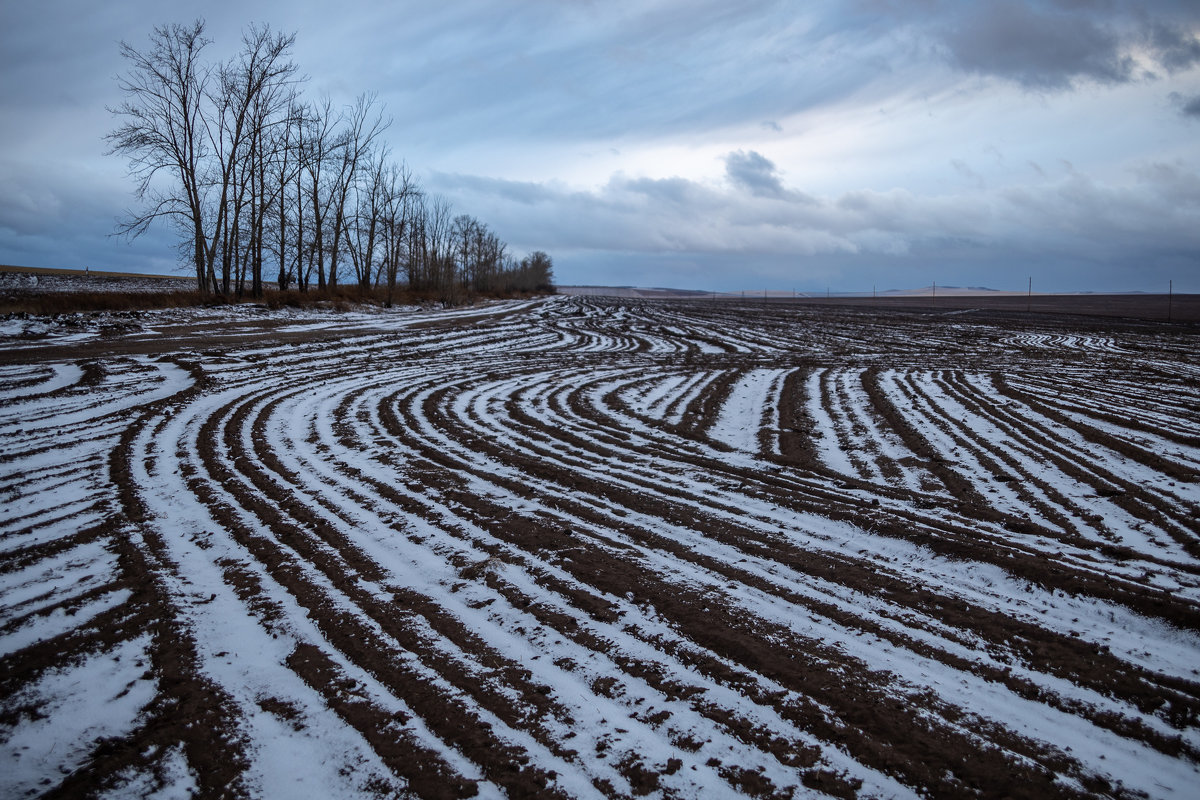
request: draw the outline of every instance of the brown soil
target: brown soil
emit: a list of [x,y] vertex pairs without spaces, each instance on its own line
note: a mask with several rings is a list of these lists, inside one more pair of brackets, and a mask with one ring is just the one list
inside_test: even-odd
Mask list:
[[[0,729],[15,730],[43,713],[29,693],[43,676],[135,640],[149,643],[132,679],[152,680],[157,694],[129,732],[92,742],[85,757],[37,792],[94,796],[140,774],[162,789],[165,753],[181,751],[203,796],[249,796],[255,745],[244,715],[261,711],[305,732],[304,703],[287,695],[262,695],[249,710],[204,667],[204,632],[191,612],[226,591],[265,636],[291,643],[282,664],[387,770],[365,793],[469,798],[486,782],[515,797],[570,797],[559,771],[576,768],[603,796],[688,796],[686,780],[709,769],[727,795],[857,797],[864,780],[829,757],[830,751],[929,797],[1138,797],[1101,761],[1017,729],[938,686],[903,679],[886,667],[890,653],[1064,716],[1154,757],[1199,766],[1200,680],[1047,615],[1059,603],[1111,609],[1190,636],[1200,630],[1200,507],[1192,497],[1200,422],[1200,297],[1174,297],[1171,322],[1155,321],[1165,297],[1085,298],[1026,298],[646,303],[575,300],[433,318],[397,330],[394,317],[308,329],[274,318],[158,326],[157,336],[120,335],[1,349],[0,485],[14,508],[0,534],[0,579],[39,568],[99,542],[114,561],[87,592],[59,586],[12,604],[0,593],[4,635],[124,591],[128,600],[43,640],[0,654]],[[752,423],[761,449],[753,461],[708,438],[719,413],[748,369],[784,369],[777,397]],[[212,523],[195,546],[219,567],[221,586],[191,585],[177,529],[133,476],[139,468],[177,483]],[[815,418],[845,400],[827,376],[849,370],[865,418],[900,448],[889,452],[850,423],[834,432],[861,466],[846,475],[826,460]],[[976,596],[950,573],[966,564],[1027,588],[1028,614]],[[703,390],[652,413],[635,399],[669,377],[704,377]],[[187,387],[152,400],[152,363],[186,370]],[[95,488],[95,500],[71,507],[55,493],[72,480]],[[916,572],[880,542],[944,566],[947,575]],[[409,557],[448,577],[401,581]],[[79,365],[82,377],[63,387],[51,382],[58,365]],[[862,532],[862,546],[817,544],[846,530]],[[622,712],[583,727],[590,706]],[[37,533],[65,519],[66,534],[42,542]],[[911,470],[924,481],[919,492],[901,480]],[[52,462],[72,447],[91,456]],[[918,413],[953,402],[955,414]],[[1128,525],[1155,544],[1138,547]],[[811,397],[808,378],[825,374]]]

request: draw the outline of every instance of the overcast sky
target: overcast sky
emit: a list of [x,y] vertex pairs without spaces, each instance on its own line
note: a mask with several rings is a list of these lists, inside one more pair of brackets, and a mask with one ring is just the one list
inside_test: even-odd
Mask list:
[[948,285],[1023,290],[1029,277],[1044,291],[1105,290],[1200,291],[1200,3],[1051,0],[1044,2],[696,2],[287,2],[172,3],[43,0],[5,4],[0,12],[0,264],[169,272],[177,268],[173,231],[165,225],[130,243],[110,236],[118,216],[134,202],[124,161],[105,154],[104,135],[116,125],[105,107],[118,105],[119,41],[143,48],[154,25],[205,18],[214,57],[231,53],[251,21],[298,34],[293,59],[309,78],[304,92],[348,104],[359,92],[376,92],[394,120],[386,139],[427,189],[487,223],[518,255],[540,248],[552,254],[558,283],[721,289],[863,290]]

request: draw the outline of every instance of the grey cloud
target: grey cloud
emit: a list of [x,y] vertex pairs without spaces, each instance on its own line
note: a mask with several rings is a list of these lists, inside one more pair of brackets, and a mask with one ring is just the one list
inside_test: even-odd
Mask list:
[[1168,71],[1173,73],[1186,70],[1200,62],[1200,40],[1180,25],[1160,22],[1150,24],[1149,42],[1156,55],[1157,59]]
[[1175,258],[1181,253],[1194,254],[1200,246],[1200,175],[1179,164],[1150,164],[1134,172],[1135,182],[1118,184],[1102,182],[1076,172],[1054,183],[1011,189],[1002,193],[1000,236],[1034,244],[1044,252],[1055,250],[1138,267]]
[[1194,212],[1200,209],[1200,174],[1189,170],[1182,162],[1170,163],[1155,162],[1138,168],[1134,172],[1137,178],[1157,196],[1167,201],[1178,210],[1190,209]]
[[465,176],[458,174],[433,172],[430,181],[437,186],[439,192],[452,192],[456,190],[465,190],[498,198],[524,205],[532,205],[546,201],[552,196],[546,187],[536,183],[515,181],[479,176]]
[[[466,5],[470,12],[432,12],[416,27],[401,12],[367,32],[356,52],[371,54],[370,73],[390,106],[407,108],[407,142],[433,146],[464,131],[486,131],[490,138],[637,138],[686,131],[690,134],[750,123],[773,131],[783,118],[845,97],[876,79],[894,47],[893,41],[840,19],[837,9],[800,14],[792,4],[778,0],[754,0],[733,4],[716,0],[664,0],[655,3],[561,4]],[[301,52],[301,66],[317,75],[328,71]]]
[[759,196],[778,197],[784,194],[784,189],[775,164],[754,150],[747,152],[739,150],[725,156],[726,176],[732,184]]
[[1182,115],[1186,117],[1191,117],[1200,118],[1200,95],[1196,95],[1191,97],[1187,97],[1177,92],[1172,92],[1168,97],[1171,103],[1177,107]]
[[954,3],[947,0],[928,0],[920,4],[860,0],[859,6],[871,12],[868,16],[891,23],[901,40],[906,36],[927,44],[949,64],[965,72],[1000,77],[1036,91],[1059,91],[1075,88],[1084,83],[1117,84],[1154,77],[1153,72],[1142,73],[1132,53],[1139,51],[1150,59],[1152,68],[1174,74],[1200,65],[1200,40],[1193,33],[1200,24],[1200,5],[1172,0],[986,0],[976,3]]
[[166,272],[176,266],[172,256],[177,237],[168,224],[154,227],[132,247],[123,239],[113,236],[117,216],[130,201],[128,187],[107,174],[98,173],[81,163],[66,163],[35,166],[0,158],[0,263],[67,268],[91,267],[119,270]]
[[[581,265],[608,261],[666,264],[739,264],[738,281],[767,280],[767,264],[836,262],[866,271],[881,263],[908,264],[909,276],[916,267],[909,259],[941,264],[942,274],[1006,274],[1006,265],[1058,258],[1076,270],[1063,288],[1103,288],[1094,278],[1103,271],[1130,276],[1128,265],[1137,264],[1139,281],[1152,264],[1177,263],[1180,255],[1200,248],[1200,173],[1182,163],[1149,163],[1123,184],[1100,181],[1074,170],[1053,179],[1034,177],[1032,183],[999,191],[971,191],[955,195],[923,195],[900,189],[885,191],[859,190],[797,202],[781,184],[782,197],[762,196],[731,185],[724,189],[683,178],[656,180],[615,177],[593,191],[570,191],[560,186],[478,179],[470,176],[440,176],[435,190],[446,190],[457,205],[484,218],[519,251],[543,247],[554,254],[564,282],[590,282]],[[682,288],[724,285],[713,274],[686,281],[677,274],[674,284]],[[513,196],[534,200],[523,206],[508,202]],[[752,175],[775,174],[760,163]],[[753,165],[756,161],[743,152],[741,161]]]
[[[776,57],[775,33],[788,24],[785,10],[772,3],[737,4],[668,2],[627,7],[610,14],[586,4],[538,4],[497,7],[475,3],[469,13],[439,13],[417,30],[402,18],[372,34],[387,39],[374,53],[389,53],[375,68],[384,86],[408,87],[395,103],[412,107],[415,100],[422,113],[412,115],[416,134],[437,138],[445,129],[486,130],[493,135],[606,137],[724,125],[731,119],[775,118],[789,111],[796,95],[807,95],[802,77]],[[424,59],[411,58],[412,51],[424,54]]]
[[611,182],[610,186],[618,186],[625,192],[643,196],[651,200],[675,205],[696,204],[706,204],[711,194],[693,181],[678,177],[659,179],[640,178],[632,179],[617,177]]
[[[482,213],[502,236],[509,235],[518,249],[537,247],[575,251],[714,253],[751,256],[809,256],[856,253],[899,254],[908,251],[913,240],[932,227],[941,235],[968,238],[979,235],[977,223],[980,217],[956,202],[916,197],[906,192],[854,192],[832,202],[765,197],[738,191],[723,191],[681,178],[662,180],[628,179],[618,175],[594,192],[569,192],[559,187],[530,184],[502,187],[492,180],[455,175],[435,188],[444,189],[470,213]],[[516,211],[503,200],[512,195],[542,194],[544,200]],[[488,196],[499,188],[499,198]]]
[[977,196],[930,197],[917,195],[906,190],[895,189],[887,191],[856,190],[843,193],[831,205],[837,208],[837,213],[825,215],[824,224],[834,226],[841,232],[851,235],[874,231],[884,231],[916,241],[934,236],[966,240],[977,239],[985,235],[992,212],[989,199]]
[[1121,83],[1132,79],[1134,61],[1122,53],[1120,38],[1114,31],[1100,25],[1084,14],[1042,9],[1018,2],[991,2],[943,32],[943,40],[951,63],[967,71],[1000,76],[1032,89],[1066,89],[1082,78],[1104,83]]

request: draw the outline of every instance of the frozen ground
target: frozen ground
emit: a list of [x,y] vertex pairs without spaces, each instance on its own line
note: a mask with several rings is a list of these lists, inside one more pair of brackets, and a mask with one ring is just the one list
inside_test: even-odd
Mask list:
[[24,272],[13,269],[2,269],[0,273],[0,294],[19,295],[25,293],[100,292],[150,293],[169,291],[190,291],[195,289],[195,279],[184,276],[145,276],[90,272]]
[[0,795],[343,797],[1195,796],[1200,761],[1200,338],[1194,329],[1065,318],[900,312],[558,298],[444,311],[404,308],[385,313],[273,312],[250,307],[0,320]]

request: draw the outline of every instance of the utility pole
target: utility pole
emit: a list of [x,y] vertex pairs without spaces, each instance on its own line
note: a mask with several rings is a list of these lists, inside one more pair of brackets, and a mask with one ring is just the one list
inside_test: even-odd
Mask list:
[[936,305],[936,281],[933,281],[932,288],[932,303]]
[[1027,313],[1030,313],[1031,309],[1031,302],[1032,282],[1032,278],[1030,275],[1029,280],[1027,295]]
[[1172,321],[1173,288],[1173,279],[1169,281],[1168,304],[1168,322]]

